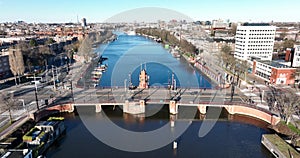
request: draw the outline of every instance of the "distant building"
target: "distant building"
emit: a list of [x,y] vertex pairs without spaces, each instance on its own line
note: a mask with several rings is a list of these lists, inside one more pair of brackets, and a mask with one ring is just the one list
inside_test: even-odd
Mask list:
[[242,26],[237,26],[235,45],[235,50],[234,57],[239,59],[242,60],[251,60],[252,57],[260,58],[260,60],[266,60],[270,61],[272,60],[272,56],[274,44],[276,28],[275,26],[270,26],[269,24],[253,23],[247,23]]
[[274,84],[294,84],[295,80],[294,74],[296,70],[296,68],[293,68],[289,66],[281,64],[282,63],[271,61],[264,61],[254,60],[253,62],[253,66],[252,73],[269,83]]
[[0,79],[5,79],[11,76],[11,72],[9,62],[9,55],[7,54],[3,54],[1,55],[0,53]]
[[300,45],[295,45],[293,49],[292,47],[290,50],[290,48],[286,50],[285,61],[287,62],[291,62],[291,66],[294,67],[300,67]]
[[213,31],[214,30],[221,30],[219,29],[223,30],[227,28],[229,26],[228,23],[224,22],[224,21],[220,19],[218,20],[213,20],[212,23],[212,27],[211,25]]
[[82,27],[86,27],[87,25],[86,18],[83,18],[82,21]]

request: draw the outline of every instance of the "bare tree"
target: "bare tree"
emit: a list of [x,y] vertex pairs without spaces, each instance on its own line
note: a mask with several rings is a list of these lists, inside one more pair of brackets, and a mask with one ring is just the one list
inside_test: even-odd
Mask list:
[[277,108],[279,111],[281,116],[288,125],[292,118],[292,116],[296,111],[296,110],[300,104],[300,100],[299,96],[298,96],[290,89],[286,90],[280,92],[282,93],[280,93],[275,96],[277,104],[276,103]]
[[285,38],[287,35],[288,29],[286,28],[285,27],[282,31],[281,35],[280,33],[280,38],[285,39]]
[[83,56],[86,62],[90,60],[89,59],[92,55],[92,43],[93,43],[91,39],[91,37],[90,39],[88,35],[81,43],[79,47],[78,54]]
[[232,23],[231,26],[231,28],[230,33],[234,35],[236,35],[237,25],[236,23]]
[[8,111],[9,115],[10,123],[11,125],[13,121],[12,114],[12,110],[16,104],[17,101],[14,98],[14,94],[12,93],[1,93],[0,99],[2,103],[3,101],[4,105],[4,106],[1,107],[2,111]]
[[9,60],[10,68],[12,72],[15,77],[15,81],[17,86],[16,78],[18,77],[19,81],[20,84],[20,76],[24,74],[25,68],[24,64],[23,55],[20,49],[10,49],[9,58]]
[[295,41],[290,39],[286,40],[285,39],[283,43],[282,44],[282,48],[283,46],[284,50],[287,48],[293,48],[295,43]]
[[18,56],[16,51],[14,49],[10,49],[9,55],[9,59],[10,69],[13,74],[15,78],[15,83],[17,86],[17,81],[18,69],[17,56]]
[[18,71],[17,71],[19,82],[20,84],[21,80],[20,82],[20,77],[24,74],[25,70],[24,62],[23,57],[23,55],[20,49],[18,49],[17,52],[17,56],[16,60],[17,58],[18,68],[17,66],[18,70],[17,68]]

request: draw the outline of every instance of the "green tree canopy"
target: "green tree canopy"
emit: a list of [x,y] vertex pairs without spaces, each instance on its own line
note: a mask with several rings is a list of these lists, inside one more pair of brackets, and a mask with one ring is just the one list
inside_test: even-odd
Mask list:
[[30,46],[33,47],[37,46],[38,44],[36,40],[35,39],[31,39],[29,43]]

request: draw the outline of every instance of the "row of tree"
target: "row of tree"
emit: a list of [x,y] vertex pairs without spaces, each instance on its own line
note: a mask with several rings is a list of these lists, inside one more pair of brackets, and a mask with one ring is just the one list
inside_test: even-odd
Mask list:
[[220,66],[223,67],[235,76],[237,77],[237,82],[239,86],[240,84],[240,77],[244,77],[246,80],[246,76],[248,72],[248,70],[250,66],[247,61],[243,61],[236,58],[234,56],[232,53],[232,50],[230,46],[228,45],[223,45],[221,49],[220,55],[219,53],[218,56],[217,55],[219,62]]
[[[295,93],[292,89],[288,89],[282,90],[279,88],[277,88],[270,86],[271,92],[266,94],[266,99],[269,106],[273,111],[278,111],[281,116],[281,117],[287,124],[291,121],[292,117],[292,115],[296,113],[300,115],[299,111],[300,103],[300,99]],[[249,67],[249,66],[246,61],[241,61],[235,58],[234,57],[231,52],[231,47],[227,45],[224,45],[221,49],[220,55],[218,56],[220,63],[223,63],[223,66],[232,73],[236,75],[237,75],[237,81],[239,84],[239,75],[245,74],[244,75],[245,77]],[[261,93],[260,95],[261,99],[263,99],[263,97]]]
[[84,57],[85,61],[88,62],[95,54],[92,50],[93,45],[98,45],[98,44],[103,42],[112,36],[113,36],[113,33],[110,31],[104,31],[102,32],[93,32],[89,33],[82,41],[81,40],[78,48],[78,52],[77,54]]
[[157,28],[140,28],[142,29],[137,29],[136,32],[142,34],[153,36],[161,39],[164,44],[169,44],[174,46],[178,46],[186,52],[193,53],[191,54],[197,53],[197,49],[196,48],[193,44],[182,38],[176,38],[176,36],[178,36],[180,37],[181,35],[174,32],[169,32],[171,31],[164,30]]

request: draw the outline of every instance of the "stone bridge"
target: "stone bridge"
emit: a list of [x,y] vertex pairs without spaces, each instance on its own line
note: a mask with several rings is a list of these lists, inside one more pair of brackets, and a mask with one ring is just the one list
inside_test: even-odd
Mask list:
[[[268,123],[272,125],[276,125],[280,120],[280,118],[269,111],[266,110],[255,106],[241,103],[237,104],[235,104],[228,102],[220,103],[214,102],[206,103],[204,102],[195,104],[193,103],[182,103],[172,100],[170,101],[169,102],[169,113],[173,115],[177,115],[179,112],[178,108],[186,106],[192,106],[197,107],[200,113],[205,115],[209,107],[215,107],[224,108],[230,115],[237,114],[244,115],[259,119]],[[146,104],[145,100],[141,100],[138,102],[131,102],[127,101],[123,103],[97,103],[93,104],[87,103],[89,104],[68,103],[57,105],[50,107],[47,108],[47,110],[54,110],[62,112],[73,112],[75,108],[75,106],[95,106],[95,111],[97,112],[101,112],[102,110],[102,106],[123,106],[123,111],[124,113],[135,114],[141,114],[145,113],[146,109],[146,106],[150,106],[156,103],[152,102],[151,104],[148,103]],[[165,104],[165,102],[161,103],[159,104]]]

